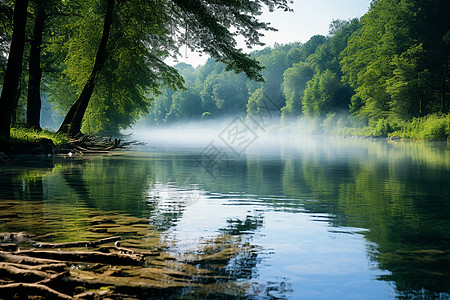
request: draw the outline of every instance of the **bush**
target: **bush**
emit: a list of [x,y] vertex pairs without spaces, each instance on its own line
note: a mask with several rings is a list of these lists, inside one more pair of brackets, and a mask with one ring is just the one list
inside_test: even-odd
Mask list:
[[386,118],[382,118],[375,121],[369,121],[369,125],[370,131],[372,136],[388,136],[393,132],[401,128],[401,121],[393,117],[390,117]]
[[399,129],[391,133],[390,136],[399,136],[403,138],[407,138],[419,140],[435,141],[440,140],[448,140],[450,135],[450,114],[432,114],[422,118],[416,118],[411,121],[405,121]]

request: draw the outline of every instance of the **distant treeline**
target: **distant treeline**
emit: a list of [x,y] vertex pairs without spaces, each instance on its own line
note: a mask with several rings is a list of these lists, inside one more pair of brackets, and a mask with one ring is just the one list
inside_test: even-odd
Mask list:
[[278,45],[251,53],[265,68],[262,73],[266,82],[258,83],[247,79],[244,75],[226,71],[225,66],[210,59],[206,64],[195,69],[189,65],[180,62],[176,67],[185,79],[186,90],[180,91],[165,89],[153,102],[146,122],[150,124],[161,124],[186,119],[216,118],[233,114],[258,114],[264,99],[268,99],[279,108],[279,114],[283,120],[304,116],[319,121],[322,130],[329,131],[348,128],[365,127],[364,135],[386,135],[395,131],[400,135],[405,126],[419,131],[417,118],[429,117],[440,120],[441,135],[448,136],[450,129],[449,106],[448,102],[450,71],[450,2],[438,0],[433,1],[415,0],[379,0],[372,3],[368,12],[359,20],[336,20],[331,23],[328,36],[315,35],[305,43],[293,43],[285,45]]

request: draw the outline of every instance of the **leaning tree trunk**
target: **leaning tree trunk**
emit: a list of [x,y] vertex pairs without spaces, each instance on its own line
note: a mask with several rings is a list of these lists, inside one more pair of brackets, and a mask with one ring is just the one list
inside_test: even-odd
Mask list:
[[24,48],[28,0],[18,0],[15,2],[14,13],[13,33],[5,75],[3,87],[0,99],[0,136],[10,137],[10,128],[13,102],[16,95],[22,69],[22,65]]
[[100,72],[106,60],[107,54],[106,48],[110,33],[113,17],[114,4],[115,0],[108,0],[104,22],[102,37],[96,56],[92,72],[82,92],[76,102],[72,106],[66,116],[58,131],[68,134],[70,136],[75,136],[81,134],[81,126],[83,118],[87,108]]
[[446,85],[448,77],[449,71],[449,67],[448,60],[447,63],[444,65],[442,79],[441,85],[442,83],[441,90],[440,101],[441,111],[442,113],[446,113],[447,112],[446,103],[447,89],[447,85]]
[[41,99],[40,92],[40,88],[42,73],[40,62],[43,30],[45,21],[47,17],[46,13],[43,7],[38,4],[33,32],[33,40],[31,41],[31,45],[29,63],[29,78],[27,102],[27,125],[38,130],[41,130],[40,123]]

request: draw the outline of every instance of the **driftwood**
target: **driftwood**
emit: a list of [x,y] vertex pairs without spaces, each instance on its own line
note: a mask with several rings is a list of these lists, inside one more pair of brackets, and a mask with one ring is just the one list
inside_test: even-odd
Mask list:
[[32,244],[36,247],[43,248],[65,248],[86,247],[97,247],[100,245],[108,243],[117,242],[121,240],[121,237],[117,236],[113,237],[111,237],[102,239],[95,241],[82,241],[78,242],[58,243],[38,243],[36,242]]

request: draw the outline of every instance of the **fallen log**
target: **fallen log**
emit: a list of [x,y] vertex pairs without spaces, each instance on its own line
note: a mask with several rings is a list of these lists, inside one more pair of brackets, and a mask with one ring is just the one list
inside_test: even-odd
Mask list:
[[57,299],[70,300],[75,299],[72,297],[57,291],[42,284],[30,283],[10,283],[12,284],[0,285],[0,296],[7,298],[16,298],[17,296],[21,299],[27,299],[31,296],[38,296],[45,297],[45,299]]
[[93,262],[117,265],[140,265],[143,260],[143,256],[139,254],[132,254],[110,253],[104,253],[93,251],[92,252],[74,251],[67,252],[61,251],[47,251],[27,250],[15,252],[14,254],[18,255],[57,260],[61,261],[82,262]]
[[33,243],[34,246],[40,248],[64,248],[85,247],[96,247],[100,245],[119,241],[121,240],[121,237],[117,236],[113,237],[110,237],[102,239],[95,241],[81,241],[77,242],[57,243],[40,243],[42,242],[37,243],[37,242]]

